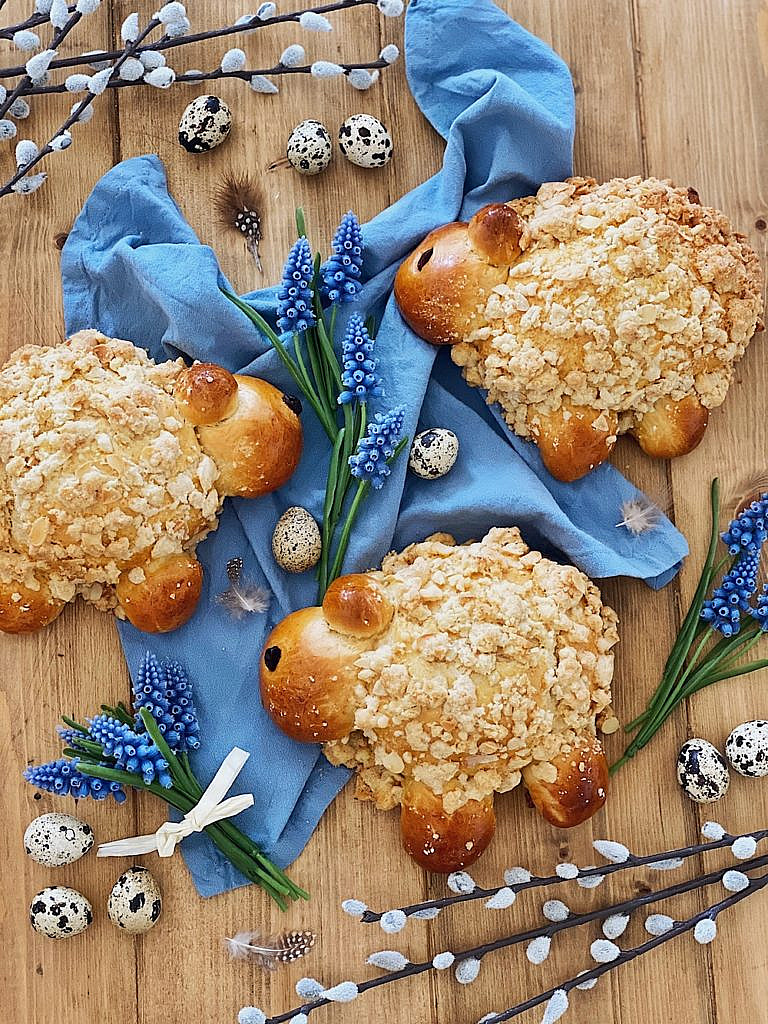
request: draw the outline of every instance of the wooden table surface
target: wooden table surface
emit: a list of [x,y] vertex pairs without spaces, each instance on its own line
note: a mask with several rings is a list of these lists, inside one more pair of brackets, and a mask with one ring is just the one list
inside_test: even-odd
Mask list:
[[[128,678],[112,620],[78,604],[36,636],[0,639],[0,848],[3,1017],[14,1024],[181,1024],[235,1021],[238,1008],[252,1002],[276,1014],[297,1003],[292,986],[306,972],[328,983],[365,976],[364,954],[393,944],[378,928],[361,926],[339,911],[340,899],[355,895],[381,908],[445,893],[443,879],[423,873],[400,851],[397,818],[340,795],[291,872],[314,896],[284,917],[253,887],[205,901],[198,898],[179,858],[150,864],[162,884],[166,906],[160,924],[142,939],[119,933],[106,919],[105,900],[120,867],[94,856],[54,873],[25,858],[20,838],[29,819],[46,810],[75,808],[45,794],[38,802],[19,776],[25,765],[55,757],[54,725],[60,710],[84,709],[129,695]],[[48,159],[49,182],[36,196],[0,199],[0,355],[24,343],[55,343],[62,335],[58,247],[92,186],[116,160],[156,151],[166,164],[173,194],[201,240],[213,244],[224,271],[243,291],[275,278],[293,234],[293,207],[303,204],[316,239],[324,239],[350,206],[365,220],[433,173],[440,165],[442,144],[412,102],[401,63],[365,94],[340,83],[290,79],[279,97],[258,96],[234,81],[216,90],[231,104],[236,124],[230,142],[210,155],[192,158],[176,144],[177,117],[196,90],[124,89],[101,98],[93,123],[78,130],[72,151]],[[697,187],[704,201],[723,208],[765,259],[768,212],[768,5],[759,0],[505,0],[507,12],[555,47],[573,70],[577,97],[576,171],[598,177],[651,173]],[[474,873],[480,883],[497,884],[505,865],[523,864],[541,871],[564,859],[590,864],[592,837],[619,838],[639,853],[695,842],[701,823],[713,815],[733,832],[766,825],[768,784],[735,777],[723,803],[700,809],[684,797],[674,781],[674,756],[686,736],[702,735],[721,745],[733,724],[768,715],[765,674],[704,691],[670,723],[653,747],[616,778],[607,808],[590,823],[566,834],[546,826],[517,791],[497,801],[498,835]],[[678,579],[659,594],[631,580],[610,581],[603,589],[622,622],[614,689],[616,709],[625,721],[639,711],[654,686],[694,583],[706,541],[709,481],[719,473],[726,496],[734,500],[746,478],[765,469],[765,396],[768,379],[761,340],[749,348],[724,406],[716,412],[700,449],[672,465],[653,463],[628,441],[620,444],[613,461],[641,487],[666,497],[696,556]],[[719,941],[703,949],[686,937],[616,972],[588,993],[576,993],[569,1018],[576,1024],[731,1024],[768,1021],[768,898],[763,893],[721,918]],[[587,965],[586,945],[596,934],[561,939],[550,962],[533,968],[520,950],[488,956],[474,985],[459,986],[448,971],[393,985],[345,1007],[317,1012],[320,1021],[430,1024],[462,1024],[501,1009]],[[337,156],[328,172],[312,180],[269,165],[281,157],[288,132],[303,117],[318,117],[334,132],[343,117],[360,110],[378,114],[393,130],[396,156],[387,169],[365,173]],[[464,908],[409,927],[398,945],[414,960],[495,937],[537,918],[533,894],[502,915]],[[263,182],[266,199],[263,280],[257,276],[238,239],[226,235],[211,213],[210,192],[229,168],[247,169]],[[220,940],[237,929],[314,928],[320,937],[312,958],[269,977],[250,964],[227,962]],[[36,890],[53,883],[71,884],[92,900],[97,919],[85,936],[56,944],[31,932],[26,909]],[[337,16],[335,35],[304,38],[312,56],[375,58],[384,42],[401,42],[402,26],[367,8]],[[80,808],[102,838],[153,830],[162,819],[157,801],[133,797],[122,808],[101,804]],[[115,37],[133,0],[107,0],[89,22],[88,49]],[[229,0],[200,0],[190,5],[196,29],[231,22],[241,11]],[[288,29],[248,37],[243,45],[255,60],[269,60],[303,33]],[[62,120],[63,100],[37,101],[22,134],[41,139]],[[580,907],[629,893],[660,877],[637,871],[592,893],[579,891]],[[180,67],[214,66],[225,47],[207,42],[178,62]],[[12,145],[0,144],[0,179],[12,169]],[[28,4],[11,0],[0,17],[26,16]],[[678,902],[673,914],[705,906],[696,895]],[[639,921],[627,937],[642,935]]]

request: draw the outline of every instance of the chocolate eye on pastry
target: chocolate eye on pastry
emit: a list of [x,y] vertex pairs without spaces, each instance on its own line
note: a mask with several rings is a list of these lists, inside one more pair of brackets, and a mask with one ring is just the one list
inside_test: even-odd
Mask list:
[[608,458],[620,434],[630,432],[649,456],[667,459],[691,452],[703,437],[710,411],[723,403],[734,368],[756,330],[762,330],[762,274],[757,255],[721,212],[702,205],[697,190],[654,179],[616,179],[600,185],[588,177],[543,184],[536,195],[484,207],[467,223],[452,223],[431,233],[401,265],[395,281],[395,295],[403,317],[417,334],[435,344],[446,344],[469,385],[485,389],[488,403],[498,402],[512,431],[537,443],[545,465],[559,480],[574,481]]
[[609,707],[617,617],[602,603],[597,589],[578,569],[553,563],[527,548],[516,528],[492,529],[483,540],[459,546],[445,533],[386,557],[380,570],[341,577],[329,587],[322,606],[294,612],[277,625],[267,640],[261,674],[261,701],[278,726],[297,741],[322,742],[327,759],[357,771],[357,795],[382,809],[401,808],[401,835],[406,850],[419,864],[432,871],[451,872],[474,862],[491,841],[495,827],[494,795],[524,784],[537,810],[557,828],[580,824],[604,805],[608,786],[608,766],[596,733],[596,720]]
[[0,371],[0,456],[4,469],[0,486],[8,524],[0,544],[0,630],[10,633],[30,632],[52,621],[77,595],[100,608],[113,611],[147,632],[165,632],[181,626],[195,611],[202,589],[202,568],[194,554],[195,545],[214,527],[224,496],[259,497],[283,485],[296,468],[302,450],[301,403],[260,379],[236,375],[214,364],[196,363],[186,368],[181,360],[157,364],[130,342],[108,338],[95,331],[84,331],[53,347],[29,346],[19,349]]

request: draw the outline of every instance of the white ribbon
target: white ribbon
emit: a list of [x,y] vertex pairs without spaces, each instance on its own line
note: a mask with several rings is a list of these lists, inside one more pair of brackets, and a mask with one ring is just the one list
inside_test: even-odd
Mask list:
[[130,856],[156,852],[162,857],[172,856],[178,843],[191,834],[221,820],[234,816],[254,804],[253,794],[244,794],[222,799],[234,782],[250,755],[240,748],[236,747],[230,751],[197,804],[178,822],[167,821],[153,834],[126,838],[98,845],[97,857]]

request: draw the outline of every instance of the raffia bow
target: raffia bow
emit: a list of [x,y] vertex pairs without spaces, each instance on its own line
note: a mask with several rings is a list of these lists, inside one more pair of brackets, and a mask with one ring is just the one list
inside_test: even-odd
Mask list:
[[121,839],[99,845],[97,852],[97,857],[130,856],[156,852],[162,857],[172,856],[178,844],[186,837],[224,819],[232,817],[254,804],[253,794],[243,794],[223,799],[242,769],[250,754],[237,746],[230,751],[196,805],[178,822],[167,821],[151,834]]

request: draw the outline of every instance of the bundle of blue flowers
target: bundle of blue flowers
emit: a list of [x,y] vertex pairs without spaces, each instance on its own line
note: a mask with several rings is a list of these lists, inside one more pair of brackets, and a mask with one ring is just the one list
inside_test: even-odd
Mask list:
[[385,396],[384,384],[377,371],[372,320],[365,321],[357,312],[350,317],[342,342],[340,364],[333,345],[338,306],[355,298],[362,286],[362,238],[358,220],[351,210],[342,219],[333,237],[331,257],[324,263],[310,249],[302,211],[297,211],[298,238],[287,257],[278,294],[277,324],[278,334],[256,310],[229,291],[221,290],[259,329],[271,344],[316,415],[333,445],[327,476],[322,529],[322,551],[317,573],[320,602],[329,584],[339,576],[355,520],[369,488],[380,489],[390,473],[391,464],[409,440],[402,436],[405,411],[402,405],[370,416],[369,403]]
[[[133,713],[122,703],[101,706],[101,713],[82,722],[64,715],[58,731],[64,745],[63,758],[24,770],[25,779],[39,789],[61,796],[102,800],[111,796],[119,804],[126,800],[125,786],[154,794],[185,815],[197,805],[204,792],[191,767],[188,753],[200,747],[200,732],[191,684],[183,667],[177,661],[160,662],[148,651],[133,684]],[[283,910],[289,902],[309,896],[259,850],[257,846],[227,819],[206,826],[204,832],[243,875],[266,891]]]
[[[719,481],[716,477],[711,483],[711,526],[709,548],[694,596],[668,659],[660,682],[645,711],[626,726],[624,731],[636,733],[623,755],[610,770],[615,771],[646,746],[682,701],[709,685],[768,667],[768,659],[745,660],[768,629],[768,583],[757,593],[761,558],[768,535],[768,492],[741,500],[737,514],[719,538],[728,548],[727,554],[717,559],[720,494]],[[726,573],[717,587],[714,582],[724,569]]]

